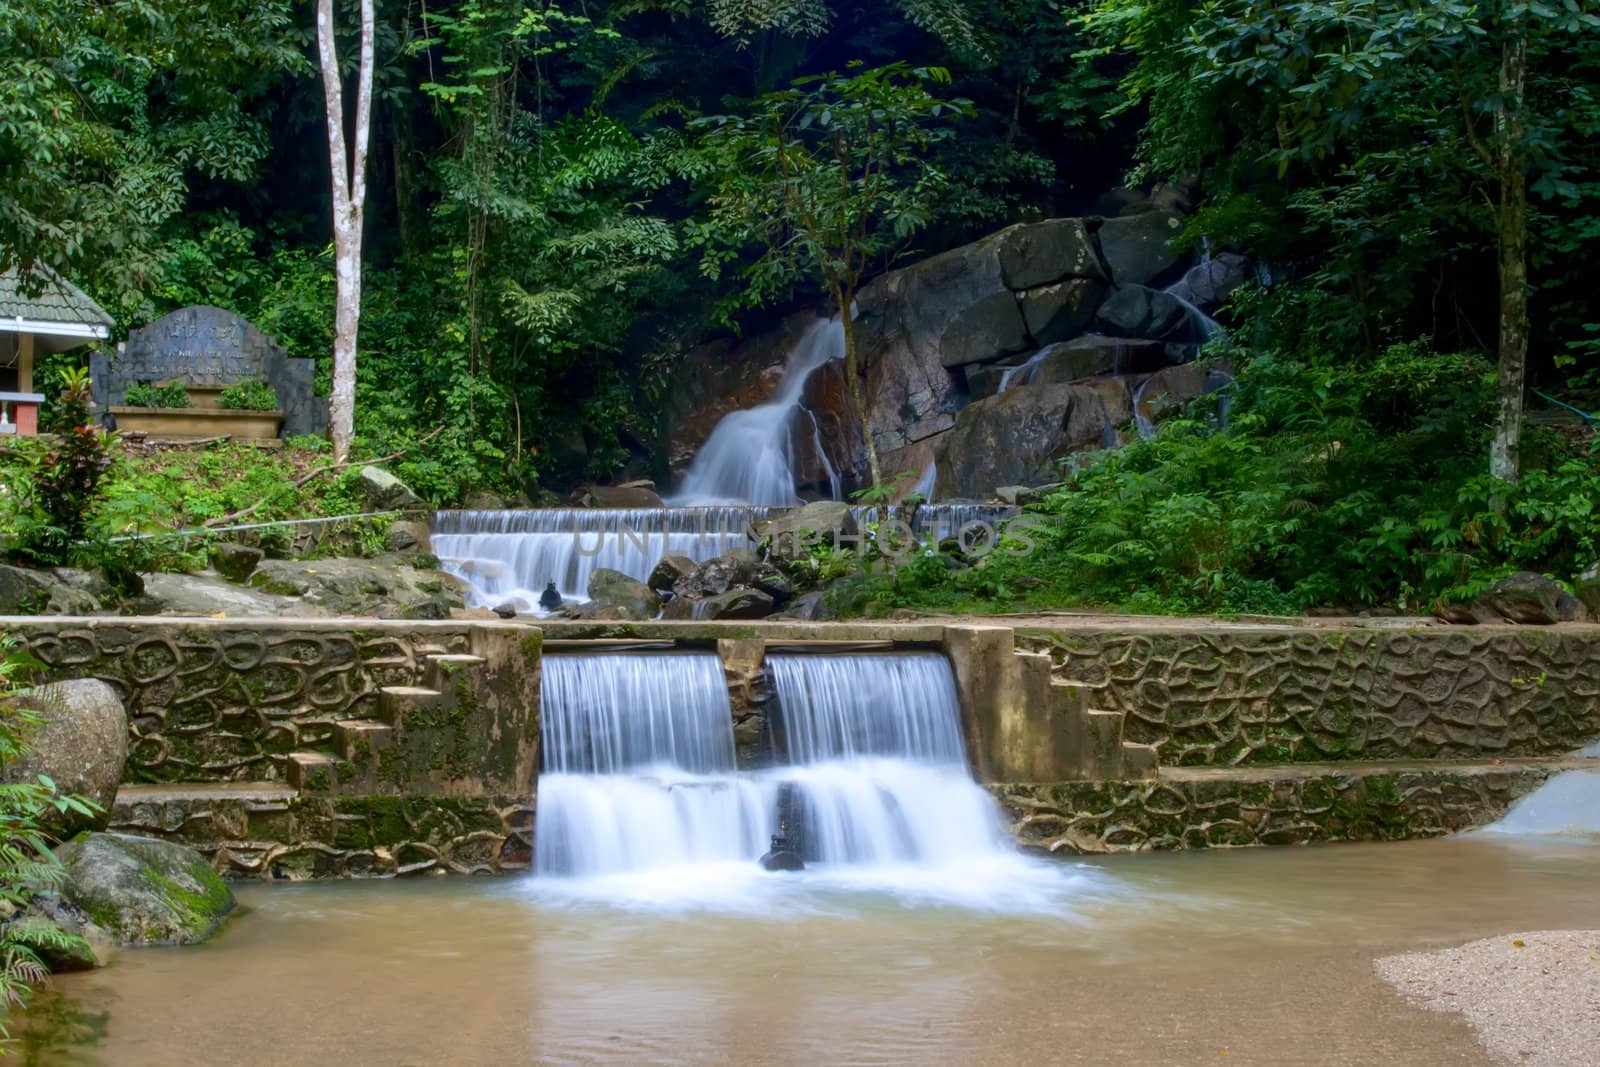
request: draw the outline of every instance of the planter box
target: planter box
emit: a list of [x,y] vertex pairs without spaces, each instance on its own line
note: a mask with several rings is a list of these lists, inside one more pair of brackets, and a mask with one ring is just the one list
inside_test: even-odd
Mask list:
[[284,417],[283,411],[250,411],[213,408],[152,408],[113,406],[109,410],[119,430],[144,432],[152,437],[178,439],[210,438],[224,435],[243,440],[277,440]]

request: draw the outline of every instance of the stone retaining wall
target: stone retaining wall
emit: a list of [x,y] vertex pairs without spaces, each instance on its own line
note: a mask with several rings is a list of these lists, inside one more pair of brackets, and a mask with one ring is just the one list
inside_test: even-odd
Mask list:
[[417,684],[429,653],[491,653],[494,661],[512,666],[526,658],[525,679],[501,675],[489,684],[507,690],[505,703],[537,709],[538,630],[525,626],[484,622],[396,622],[295,619],[32,619],[0,620],[0,629],[13,633],[46,666],[52,679],[95,677],[109,682],[122,698],[130,719],[130,755],[125,780],[140,782],[280,781],[284,776],[284,759],[291,751],[329,748],[335,721],[374,716],[380,687]]
[[1125,714],[1124,739],[1157,747],[1162,765],[1261,764],[1332,760],[1427,759],[1553,755],[1573,750],[1600,735],[1600,627],[1362,628],[1229,628],[1176,622],[1156,629],[1017,629],[1017,648],[1050,655],[1057,679],[1090,686],[1093,706]]
[[1010,831],[1026,850],[1071,854],[1346,841],[1396,840],[1446,835],[1493,822],[1518,798],[1535,788],[1564,765],[1553,761],[1492,767],[1333,765],[1292,768],[1234,768],[1203,775],[1168,772],[1156,780],[995,785],[990,788],[1005,810]]

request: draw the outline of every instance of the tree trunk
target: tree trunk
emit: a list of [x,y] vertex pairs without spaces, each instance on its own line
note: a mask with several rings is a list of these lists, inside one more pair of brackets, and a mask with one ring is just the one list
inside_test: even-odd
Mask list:
[[1497,415],[1490,460],[1491,475],[1514,485],[1520,474],[1519,444],[1522,424],[1528,339],[1526,238],[1527,234],[1527,183],[1521,160],[1522,108],[1526,70],[1526,43],[1519,31],[1504,45],[1500,75],[1500,100],[1496,117],[1496,149],[1500,183],[1497,223],[1500,297],[1498,346]]
[[370,131],[374,38],[374,0],[361,0],[360,46],[353,151],[347,151],[342,87],[334,31],[333,0],[317,0],[316,18],[319,64],[321,69],[329,149],[336,276],[336,305],[330,425],[335,462],[347,461],[353,435],[354,394],[361,293],[361,239],[366,188],[365,173]]
[[844,357],[846,384],[856,422],[860,426],[867,458],[870,487],[876,487],[883,484],[876,444],[869,424],[864,379],[860,366],[856,326],[853,319],[853,295],[840,290],[836,292],[844,335]]

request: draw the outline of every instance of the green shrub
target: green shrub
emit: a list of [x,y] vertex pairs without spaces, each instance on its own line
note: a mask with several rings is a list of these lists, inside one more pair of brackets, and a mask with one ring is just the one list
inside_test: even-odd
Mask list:
[[90,405],[91,389],[88,371],[80,368],[62,371],[62,388],[54,406],[58,429],[56,439],[42,448],[30,445],[6,471],[5,494],[9,501],[10,550],[40,563],[59,564],[70,562],[74,548],[88,533],[91,513],[103,494],[103,479],[111,463],[110,448],[114,438],[93,423]]
[[278,397],[272,387],[265,382],[257,380],[251,380],[238,383],[223,389],[219,397],[219,404],[223,409],[246,411],[272,411],[278,409]]
[[127,389],[123,400],[126,406],[165,409],[177,409],[190,408],[192,404],[186,388],[182,383],[170,382],[165,384],[133,383]]

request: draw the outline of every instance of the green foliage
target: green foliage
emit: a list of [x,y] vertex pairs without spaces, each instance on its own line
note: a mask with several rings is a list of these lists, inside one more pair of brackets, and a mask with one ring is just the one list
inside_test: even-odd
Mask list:
[[1533,569],[1567,580],[1600,555],[1600,461],[1595,440],[1543,434],[1524,479],[1513,491],[1489,478],[1480,465],[1491,395],[1491,368],[1475,355],[1441,355],[1415,344],[1390,349],[1369,363],[1287,361],[1265,355],[1233,354],[1242,369],[1229,399],[1232,414],[1227,430],[1214,429],[1216,398],[1203,398],[1186,416],[1164,424],[1157,436],[1099,456],[1067,474],[1065,485],[1029,514],[1040,523],[1028,552],[995,551],[969,567],[930,557],[894,573],[858,580],[848,592],[863,606],[985,611],[1043,607],[1094,606],[1146,612],[1291,613],[1317,606],[1427,611],[1444,601],[1469,597],[1514,570]]
[[160,385],[136,382],[129,385],[124,395],[124,402],[127,406],[162,409],[177,409],[190,408],[192,404],[186,388],[181,382],[171,382]]
[[258,380],[247,380],[224,388],[219,395],[218,402],[221,408],[230,410],[253,411],[272,411],[278,409],[278,398],[276,392],[268,383]]
[[[90,949],[80,934],[69,933],[31,908],[37,897],[57,891],[66,875],[43,826],[52,813],[94,814],[98,809],[87,799],[59,793],[50,778],[41,775],[33,782],[0,783],[0,907],[5,915],[0,920],[0,1038],[8,1042],[10,1012],[27,1006],[33,987],[47,979],[49,969],[40,952],[87,954]],[[35,711],[5,698],[39,667],[8,635],[0,634],[0,769],[11,765],[28,753],[28,732],[41,721]]]

